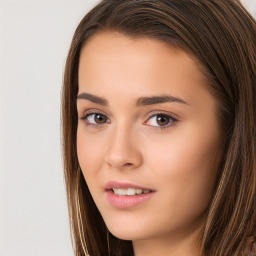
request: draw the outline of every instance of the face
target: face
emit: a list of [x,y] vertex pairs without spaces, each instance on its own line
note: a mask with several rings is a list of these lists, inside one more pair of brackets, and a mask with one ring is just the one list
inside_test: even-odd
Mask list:
[[110,232],[119,238],[131,240],[167,238],[188,235],[200,228],[204,219],[204,213],[209,203],[216,177],[216,166],[220,156],[220,133],[216,117],[216,101],[207,89],[207,82],[193,59],[185,52],[159,41],[145,38],[133,39],[114,32],[102,32],[93,36],[82,49],[79,64],[79,89],[77,103],[78,118],[77,141],[77,150],[79,163],[91,194]]

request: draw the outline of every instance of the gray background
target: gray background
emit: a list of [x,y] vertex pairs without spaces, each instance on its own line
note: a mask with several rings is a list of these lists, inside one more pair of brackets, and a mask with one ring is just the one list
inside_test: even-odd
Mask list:
[[[72,1],[55,0],[47,1],[30,0],[0,1],[0,256],[73,256],[70,239],[66,200],[60,148],[60,93],[65,60],[74,30],[86,12],[99,1],[94,0]],[[246,0],[244,2],[250,12],[256,17],[256,0]]]

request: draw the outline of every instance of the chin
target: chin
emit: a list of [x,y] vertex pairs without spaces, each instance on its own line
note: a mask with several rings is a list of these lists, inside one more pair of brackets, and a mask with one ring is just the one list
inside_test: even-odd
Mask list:
[[127,229],[127,227],[120,227],[120,225],[115,226],[115,227],[107,225],[108,229],[112,235],[113,235],[118,238],[122,240],[133,240],[137,239],[138,235],[137,233],[136,235],[136,230],[132,228]]
[[141,228],[136,227],[136,225],[128,225],[130,226],[117,224],[110,223],[112,224],[110,225],[107,224],[108,229],[112,235],[122,240],[135,240],[144,238],[146,231],[147,230],[141,230],[144,228],[140,227]]
[[117,238],[123,240],[131,241],[135,240],[134,236],[130,235],[127,235],[127,233],[119,233],[121,232],[115,233],[110,231],[111,234]]

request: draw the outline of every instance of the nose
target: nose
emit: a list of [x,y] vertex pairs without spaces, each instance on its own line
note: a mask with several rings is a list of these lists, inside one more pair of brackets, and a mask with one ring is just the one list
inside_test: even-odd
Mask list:
[[105,161],[110,167],[118,169],[125,169],[123,168],[133,169],[138,167],[142,165],[143,160],[142,153],[139,148],[139,145],[137,140],[135,134],[130,131],[126,128],[122,129],[115,129],[113,132],[112,136],[110,137],[109,144],[107,148],[107,151],[105,155]]

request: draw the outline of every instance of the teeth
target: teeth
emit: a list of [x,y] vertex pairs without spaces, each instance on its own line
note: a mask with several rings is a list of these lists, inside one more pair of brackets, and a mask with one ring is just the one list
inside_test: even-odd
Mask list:
[[127,195],[135,195],[135,193],[138,192],[134,189],[133,188],[129,188],[127,191]]
[[136,194],[139,194],[137,195],[142,194],[143,190],[142,192],[142,189],[136,189]]
[[150,190],[134,189],[136,188],[121,189],[113,188],[113,192],[117,195],[122,196],[127,196],[125,195],[133,196],[137,194],[137,195],[150,193]]

